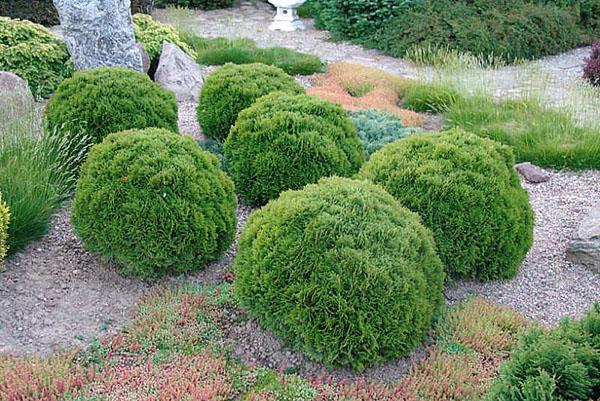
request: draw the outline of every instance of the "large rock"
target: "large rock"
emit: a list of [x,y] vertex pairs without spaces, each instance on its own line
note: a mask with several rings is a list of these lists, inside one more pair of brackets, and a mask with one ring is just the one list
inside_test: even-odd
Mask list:
[[573,238],[568,245],[567,254],[567,258],[574,263],[580,264],[584,265],[596,273],[600,274],[600,204],[599,202],[581,222],[575,233]]
[[164,41],[158,67],[154,76],[155,81],[163,87],[175,93],[178,102],[198,102],[200,90],[203,84],[203,80],[200,68],[196,62],[188,55],[172,43]]
[[142,71],[142,60],[140,51],[136,44],[130,7],[130,0],[54,0],[61,22],[64,38],[77,70],[89,69],[104,66],[120,66]]
[[17,75],[11,72],[0,71],[0,92],[1,96],[0,103],[0,109],[2,109],[2,121],[6,122],[11,121],[23,115],[29,114],[33,110],[34,98],[26,81],[21,78]]

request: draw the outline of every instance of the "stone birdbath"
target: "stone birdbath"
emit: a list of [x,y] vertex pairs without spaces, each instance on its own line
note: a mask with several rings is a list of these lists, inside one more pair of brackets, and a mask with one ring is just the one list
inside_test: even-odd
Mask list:
[[269,27],[270,30],[293,31],[300,30],[304,30],[305,26],[298,16],[297,12],[297,8],[301,6],[306,0],[267,0],[277,8],[277,13],[274,18],[274,20]]

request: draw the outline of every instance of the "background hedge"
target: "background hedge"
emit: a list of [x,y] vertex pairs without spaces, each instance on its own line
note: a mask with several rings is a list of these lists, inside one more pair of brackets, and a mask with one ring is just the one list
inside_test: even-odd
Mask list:
[[197,108],[198,119],[204,135],[220,141],[224,141],[235,122],[239,113],[259,98],[272,92],[279,91],[294,94],[304,93],[303,87],[281,69],[275,67],[257,63],[241,65],[226,64],[207,77],[201,91],[199,104]]
[[297,191],[288,191],[250,216],[241,238],[235,264],[235,291],[242,304],[260,319],[262,324],[290,343],[300,348],[310,357],[327,365],[348,366],[358,370],[410,353],[424,337],[431,325],[433,312],[442,304],[443,267],[436,253],[431,233],[421,225],[418,216],[405,209],[381,188],[365,181],[331,177]]
[[59,17],[52,0],[2,0],[0,3],[0,15],[12,18],[25,19],[46,26],[51,26],[60,24]]
[[180,273],[202,269],[206,262],[217,258],[232,244],[236,227],[236,200],[232,182],[221,169],[216,158],[201,149],[193,139],[162,129],[150,128],[145,130],[132,130],[109,135],[101,144],[94,146],[82,168],[72,212],[71,223],[87,249],[120,263],[124,273],[144,277],[154,277],[169,273]]
[[404,205],[421,216],[425,225],[433,231],[440,256],[446,267],[446,273],[455,278],[503,279],[515,276],[533,240],[533,215],[526,191],[522,188],[517,175],[513,168],[514,158],[510,148],[493,141],[457,129],[441,134],[423,134],[415,135],[387,145],[373,155],[360,171],[359,178],[368,179],[382,186]]
[[12,19],[0,16],[0,71],[11,71],[27,81],[32,93],[39,96],[47,96],[54,92],[59,84],[73,73],[73,66],[65,44],[44,27],[31,22]]
[[261,205],[278,196],[283,191],[290,189],[299,189],[307,184],[317,182],[320,178],[333,175],[348,176],[356,173],[364,161],[364,150],[356,131],[346,113],[338,104],[306,95],[292,95],[279,92],[268,95],[260,99],[249,108],[241,112],[224,145],[224,151],[237,191],[251,205]]
[[177,104],[174,94],[151,81],[147,75],[130,69],[111,67],[103,67],[75,73],[73,77],[64,81],[50,100],[45,110],[45,116],[49,129],[59,128],[65,132],[76,132],[82,130],[89,134],[97,144],[108,134],[129,129],[153,127],[164,128],[177,132]]

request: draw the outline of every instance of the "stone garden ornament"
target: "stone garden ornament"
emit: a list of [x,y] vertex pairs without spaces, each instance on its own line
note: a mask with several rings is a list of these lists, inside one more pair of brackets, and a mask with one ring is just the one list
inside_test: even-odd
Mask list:
[[274,18],[274,20],[269,27],[270,30],[293,31],[300,30],[304,30],[305,26],[298,16],[297,12],[297,8],[301,6],[306,0],[267,0],[277,8],[277,13]]
[[136,44],[131,13],[130,0],[53,0],[55,6],[58,11],[67,47],[77,69],[82,70],[105,66],[119,66],[142,71],[142,59],[139,47]]

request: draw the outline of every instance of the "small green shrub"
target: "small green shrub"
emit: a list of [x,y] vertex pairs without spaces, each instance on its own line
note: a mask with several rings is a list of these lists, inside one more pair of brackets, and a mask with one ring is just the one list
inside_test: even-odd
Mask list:
[[8,18],[0,17],[0,71],[11,71],[27,81],[33,94],[37,96],[46,96],[52,93],[61,82],[72,74],[73,67],[65,44],[44,27],[28,21],[15,20]]
[[333,175],[348,176],[356,173],[364,161],[364,151],[356,131],[346,113],[340,106],[328,101],[306,95],[293,95],[282,93],[273,93],[260,99],[247,109],[241,112],[224,145],[224,153],[230,167],[237,191],[247,203],[254,205],[261,205],[278,196],[283,191],[290,189],[299,189],[307,184],[317,182],[320,178]]
[[188,8],[192,8],[206,10],[211,10],[225,8],[229,8],[233,6],[235,0],[157,0],[155,4],[157,7],[176,6]]
[[433,314],[442,303],[443,267],[436,253],[431,233],[422,226],[418,217],[403,207],[381,188],[368,182],[336,177],[329,177],[298,191],[288,191],[250,216],[241,238],[235,265],[235,293],[245,307],[258,317],[263,325],[302,350],[310,357],[327,365],[348,366],[357,369],[395,359],[412,351],[424,337],[431,325]]
[[568,320],[562,322],[560,327],[549,333],[538,327],[532,328],[521,340],[520,346],[513,354],[510,360],[501,367],[499,378],[490,390],[487,401],[544,401],[598,400],[600,395],[600,304],[596,304],[581,321],[576,322]]
[[110,133],[136,128],[140,129],[150,127],[165,128],[177,132],[177,106],[175,95],[151,81],[147,75],[128,69],[112,67],[105,67],[75,73],[73,77],[64,81],[50,100],[45,111],[48,128],[53,129],[58,127],[65,132],[76,132],[83,130],[91,136],[95,143],[99,143]]
[[0,16],[6,16],[11,18],[27,20],[46,26],[58,25],[60,23],[58,15],[52,0],[4,0],[0,2]]
[[201,91],[199,104],[197,110],[199,122],[203,132],[207,136],[221,141],[225,140],[239,113],[259,98],[272,92],[279,91],[294,94],[304,93],[304,89],[294,79],[278,68],[261,64],[247,64],[243,65],[227,64],[208,76]]
[[368,157],[385,145],[403,138],[417,131],[412,128],[408,128],[402,123],[402,119],[394,115],[373,109],[350,112],[350,117],[357,130],[366,152],[367,157]]
[[137,41],[141,43],[144,49],[148,54],[151,60],[155,60],[160,56],[162,49],[162,45],[165,40],[177,46],[191,57],[195,59],[197,56],[194,50],[189,47],[181,38],[178,32],[172,27],[153,20],[151,16],[144,14],[135,14],[133,17],[135,36]]
[[2,192],[0,192],[0,268],[2,265],[2,263],[7,254],[8,248],[7,242],[8,234],[8,228],[10,215],[8,207],[2,198]]
[[458,278],[467,277],[486,280],[514,277],[532,243],[533,231],[533,215],[526,191],[522,188],[513,167],[514,157],[509,148],[498,143],[460,130],[453,130],[445,133],[415,135],[385,146],[371,157],[359,174],[359,178],[369,179],[385,188],[402,204],[422,216],[425,225],[433,231],[440,256],[450,276]]
[[241,64],[260,63],[280,68],[290,75],[309,75],[323,71],[323,64],[317,56],[302,53],[283,47],[257,48],[256,43],[249,39],[204,38],[188,33],[181,33],[181,37],[198,55],[197,59],[198,63],[208,65],[222,65],[228,63]]
[[108,135],[102,143],[94,146],[82,168],[72,212],[71,221],[77,234],[82,240],[86,248],[120,264],[124,273],[144,277],[154,277],[169,273],[182,273],[202,269],[205,263],[218,257],[232,244],[236,227],[236,201],[232,181],[220,170],[218,160],[207,152],[202,151],[194,140],[163,129],[151,128],[143,130],[131,130]]

